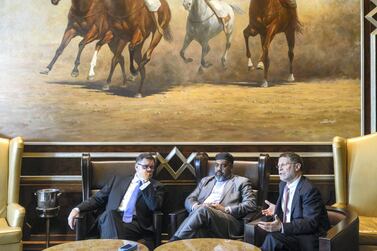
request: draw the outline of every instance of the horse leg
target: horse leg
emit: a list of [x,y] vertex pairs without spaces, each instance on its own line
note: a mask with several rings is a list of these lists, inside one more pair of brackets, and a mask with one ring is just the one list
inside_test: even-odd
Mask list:
[[288,78],[288,82],[292,82],[296,80],[295,79],[293,73],[293,63],[294,55],[295,37],[295,32],[292,28],[285,33],[288,45],[288,55],[290,63],[289,74]]
[[[122,54],[120,54],[119,59],[119,63],[121,68],[123,79],[123,85],[126,85],[127,78],[125,68],[125,62],[124,58]],[[116,52],[118,45],[120,39],[119,38],[115,38],[108,43],[110,49],[115,56]]]
[[[260,70],[264,70],[265,66],[264,68],[263,57],[263,50],[262,48],[262,53],[258,61],[257,65],[257,69]],[[264,42],[265,44],[266,36],[267,35],[262,34],[260,34],[261,44],[263,49]]]
[[185,56],[185,52],[187,48],[190,44],[192,42],[193,38],[192,36],[188,34],[188,31],[185,36],[184,42],[182,47],[180,51],[180,55],[182,59],[183,59],[185,63],[190,63],[194,60],[191,58],[186,58]]
[[160,33],[155,31],[152,35],[152,38],[149,47],[146,52],[145,52],[141,61],[138,67],[138,71],[146,65],[151,59],[152,53],[153,51],[159,43],[162,37],[162,33],[161,35]]
[[269,55],[269,47],[276,33],[276,26],[273,25],[271,29],[269,30],[268,30],[263,46],[263,56],[264,70],[264,79],[262,84],[261,87],[268,87],[268,71],[270,63]]
[[250,25],[248,25],[243,31],[244,38],[245,42],[246,50],[246,56],[248,59],[248,70],[250,71],[255,69],[254,65],[253,64],[251,59],[251,55],[249,45],[249,38],[251,35],[250,29]]
[[132,37],[131,41],[129,45],[129,49],[130,65],[130,71],[132,75],[132,79],[131,80],[133,81],[137,75],[138,72],[134,65],[134,50],[136,46],[137,46],[144,41],[144,39],[141,30],[138,28],[137,28]]
[[201,64],[199,68],[198,72],[201,73],[203,72],[203,68],[208,68],[213,65],[209,62],[205,60],[205,57],[208,53],[210,49],[207,41],[201,43],[202,49],[201,60]]
[[95,47],[95,51],[92,57],[91,64],[90,62],[90,67],[87,78],[89,80],[93,80],[95,76],[95,71],[94,71],[96,64],[97,60],[97,56],[99,52],[99,51],[104,44],[109,44],[110,49],[113,51],[113,55],[116,47],[116,44],[114,44],[114,52],[112,49],[110,44],[108,43],[111,43],[113,38],[113,35],[111,31],[108,31],[101,40],[97,42]]
[[110,88],[111,81],[113,73],[115,69],[115,67],[119,61],[119,59],[126,44],[126,41],[120,39],[114,55],[113,56],[111,63],[111,66],[109,74],[107,80],[106,84],[103,88],[103,90],[109,90]]
[[93,41],[98,38],[98,30],[96,26],[94,24],[89,31],[84,37],[80,43],[79,42],[79,47],[77,55],[75,61],[74,67],[71,73],[72,78],[73,77],[77,77],[79,74],[78,65],[79,67],[80,62],[81,54],[85,46],[89,43]]
[[136,67],[135,69],[134,60],[134,53],[135,47],[131,47],[130,44],[128,48],[129,50],[129,55],[130,70],[131,74],[128,79],[128,80],[133,81],[136,79],[137,75],[137,72],[138,74]]
[[[140,74],[140,83],[139,87],[138,92],[135,96],[137,98],[141,98],[142,96],[142,89],[145,79],[146,74],[145,67],[146,66],[142,66],[139,70]],[[142,49],[144,41],[136,47],[134,49],[134,57],[137,64],[140,65],[142,61]]]
[[226,44],[224,53],[221,59],[222,64],[223,68],[226,68],[226,64],[228,52],[231,46],[232,37],[232,33],[231,29],[229,29],[227,30],[230,32],[226,33]]
[[49,64],[46,68],[40,71],[40,74],[45,74],[47,75],[51,70],[56,61],[60,55],[61,55],[65,48],[73,38],[77,35],[77,31],[73,28],[71,28],[67,27],[64,34],[61,42],[57,50],[56,51],[55,55]]

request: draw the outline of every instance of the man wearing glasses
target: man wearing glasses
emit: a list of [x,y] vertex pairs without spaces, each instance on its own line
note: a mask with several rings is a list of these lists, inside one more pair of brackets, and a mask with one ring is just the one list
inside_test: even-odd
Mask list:
[[68,223],[71,229],[74,229],[76,221],[75,219],[81,212],[103,208],[106,210],[100,215],[98,223],[100,235],[102,239],[124,239],[137,241],[142,238],[147,241],[148,248],[153,249],[153,212],[160,209],[163,203],[164,189],[162,184],[152,178],[155,166],[155,160],[152,154],[148,153],[142,153],[136,158],[135,171],[135,175],[126,177],[113,176],[109,182],[98,192],[93,196],[80,204],[72,210],[68,218]]
[[266,201],[268,208],[262,211],[262,214],[273,217],[273,222],[261,222],[257,225],[264,230],[267,235],[261,248],[264,251],[293,250],[303,251],[314,250],[318,250],[319,245],[318,238],[320,234],[328,230],[330,226],[326,209],[319,192],[302,174],[303,164],[302,158],[297,153],[284,153],[280,155],[277,167],[281,181],[279,187],[279,197],[276,205]]
[[185,199],[185,207],[189,215],[180,226],[170,241],[182,239],[211,237],[226,238],[242,235],[243,231],[243,223],[241,219],[249,213],[256,211],[256,206],[255,195],[252,189],[250,179],[232,174],[233,163],[234,157],[228,153],[218,153],[216,157],[215,175],[204,177],[193,192]]

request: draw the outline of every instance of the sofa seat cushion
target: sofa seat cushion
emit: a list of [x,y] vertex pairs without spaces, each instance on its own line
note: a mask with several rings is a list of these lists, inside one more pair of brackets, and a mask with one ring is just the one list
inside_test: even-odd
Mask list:
[[21,241],[22,235],[21,228],[19,227],[9,227],[7,222],[5,218],[0,218],[0,245],[15,243],[17,243]]
[[377,217],[371,217],[359,216],[359,231],[360,235],[359,238],[359,243],[362,245],[376,245],[377,247]]

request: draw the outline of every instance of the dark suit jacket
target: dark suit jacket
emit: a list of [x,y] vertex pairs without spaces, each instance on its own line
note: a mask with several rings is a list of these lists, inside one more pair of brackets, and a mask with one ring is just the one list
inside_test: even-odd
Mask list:
[[[106,227],[107,220],[103,218],[110,214],[105,213],[116,209],[117,210],[132,180],[134,176],[121,177],[117,176],[113,176],[105,186],[93,196],[81,203],[77,206],[81,212],[105,208],[105,212],[100,216],[99,221],[101,228]],[[151,178],[151,184],[139,192],[136,204],[136,218],[141,227],[146,230],[153,231],[153,211],[158,210],[162,207],[164,193],[164,189],[162,184]]]
[[[331,227],[328,218],[327,211],[323,202],[322,201],[319,191],[303,176],[302,176],[296,188],[292,202],[291,215],[291,219],[290,223],[283,223],[284,234],[291,235],[316,234],[314,235],[320,234],[326,231]],[[283,218],[283,214],[281,205],[284,188],[286,184],[285,182],[280,182],[279,187],[279,197],[276,205],[275,212],[281,220]]]

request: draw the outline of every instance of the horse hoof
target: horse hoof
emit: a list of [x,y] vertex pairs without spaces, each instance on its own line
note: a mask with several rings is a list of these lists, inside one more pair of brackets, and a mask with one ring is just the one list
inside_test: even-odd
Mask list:
[[198,72],[198,74],[203,74],[204,72],[202,67],[199,67]]
[[256,69],[255,68],[254,66],[248,66],[248,71],[252,71]]
[[226,68],[227,67],[226,62],[226,60],[222,58],[221,61],[223,68]]
[[41,69],[40,74],[48,75],[48,74],[50,70],[47,68],[46,68],[42,70]]
[[103,91],[107,91],[110,90],[110,86],[107,84],[103,86],[102,89]]
[[212,66],[212,63],[207,62],[201,65],[203,66],[201,67],[208,68]]
[[257,65],[257,69],[260,70],[264,70],[264,63],[263,62],[259,62]]
[[266,88],[268,87],[268,82],[266,80],[262,83],[261,87]]
[[75,70],[71,72],[71,76],[74,77],[78,77],[79,75],[79,71],[75,71]]
[[132,74],[128,76],[127,79],[127,80],[132,82],[136,80],[136,76],[138,75],[134,75]]
[[290,74],[287,80],[289,82],[294,82],[295,80],[294,75],[292,74]]
[[95,80],[95,75],[88,75],[87,78],[87,80],[91,81]]
[[138,98],[142,98],[143,97],[141,93],[138,93],[133,97]]
[[188,58],[184,59],[185,64],[186,63],[190,63],[193,62],[193,59],[191,58]]

